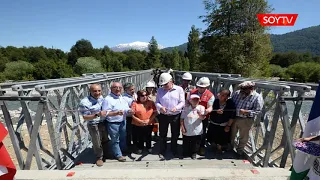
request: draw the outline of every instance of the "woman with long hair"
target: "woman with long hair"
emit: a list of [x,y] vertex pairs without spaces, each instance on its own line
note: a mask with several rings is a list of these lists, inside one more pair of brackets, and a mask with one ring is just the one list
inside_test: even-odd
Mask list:
[[149,153],[153,152],[152,151],[151,145],[152,135],[153,124],[155,123],[155,118],[158,113],[157,112],[156,107],[154,102],[148,99],[148,96],[146,91],[145,90],[141,90],[137,92],[137,101],[133,103],[131,107],[134,113],[132,117],[133,119],[132,123],[134,127],[137,134],[137,154],[141,154],[144,148],[144,143],[146,143],[146,149],[147,147]]

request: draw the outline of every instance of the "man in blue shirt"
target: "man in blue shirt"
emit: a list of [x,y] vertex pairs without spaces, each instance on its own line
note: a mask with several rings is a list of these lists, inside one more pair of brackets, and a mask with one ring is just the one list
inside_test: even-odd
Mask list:
[[[132,115],[128,114],[126,118],[127,122],[126,123],[126,141],[127,147],[128,147],[132,146],[131,141],[132,141],[134,145],[137,145],[137,136],[135,130],[133,125],[132,127]],[[123,94],[123,98],[128,102],[128,106],[131,108],[132,103],[135,101],[136,101],[137,96],[135,92],[136,89],[134,84],[129,82],[127,83],[125,83],[124,86],[125,93]]]
[[84,120],[87,121],[88,130],[92,140],[93,148],[94,152],[96,156],[96,165],[98,166],[102,166],[103,164],[103,159],[107,155],[108,149],[108,135],[107,131],[105,127],[104,118],[100,117],[107,115],[101,110],[102,106],[103,98],[101,94],[101,86],[98,84],[92,84],[90,87],[90,95],[81,100],[80,105],[79,103],[80,112],[82,115]]
[[117,160],[121,162],[125,162],[127,160],[126,159],[121,152],[126,151],[127,146],[126,145],[126,117],[127,113],[132,115],[132,111],[128,105],[127,101],[121,96],[121,92],[123,88],[120,82],[113,82],[111,85],[111,93],[105,97],[105,98],[102,104],[102,110],[106,112],[106,119],[107,123],[106,124],[111,140],[112,151],[114,156]]

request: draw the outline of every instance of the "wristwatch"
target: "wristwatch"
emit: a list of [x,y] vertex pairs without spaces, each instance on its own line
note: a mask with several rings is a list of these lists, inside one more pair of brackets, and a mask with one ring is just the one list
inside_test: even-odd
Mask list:
[[97,112],[95,115],[96,118],[100,116],[99,115]]

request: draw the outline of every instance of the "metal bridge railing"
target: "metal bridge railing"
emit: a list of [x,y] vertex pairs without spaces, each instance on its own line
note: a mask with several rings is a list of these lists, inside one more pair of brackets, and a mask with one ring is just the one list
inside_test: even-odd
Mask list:
[[[280,81],[265,80],[261,79],[244,78],[236,74],[226,74],[191,72],[193,76],[193,81],[194,85],[199,78],[206,76],[211,80],[211,84],[210,89],[215,95],[222,89],[236,90],[238,85],[243,81],[250,80],[256,83],[257,91],[262,94],[265,104],[263,108],[262,113],[255,118],[254,126],[250,132],[250,139],[245,152],[255,165],[265,167],[285,167],[286,165],[290,165],[290,161],[294,159],[295,153],[294,147],[292,145],[292,140],[302,136],[307,118],[313,101],[315,97],[315,91],[318,87],[318,84],[306,83],[300,83]],[[181,77],[184,71],[175,71],[175,79],[178,83],[181,81]],[[289,154],[290,155],[289,162],[287,162]],[[302,115],[304,110],[305,116]],[[281,124],[277,123],[281,120]],[[296,127],[298,123],[300,125]]]
[[[16,157],[13,158],[18,162],[20,169],[26,170],[33,169],[69,169],[73,164],[76,157],[92,143],[89,138],[87,128],[77,109],[81,99],[89,94],[89,84],[96,83],[101,84],[103,97],[107,95],[110,89],[110,84],[112,81],[125,82],[134,82],[138,90],[144,88],[147,82],[152,79],[151,74],[152,70],[146,70],[144,71],[118,72],[113,73],[85,74],[81,77],[56,79],[45,80],[7,83],[0,84],[0,104],[5,123],[7,127],[12,144]],[[19,109],[17,120],[10,109]]]
[[[12,144],[16,157],[12,157],[18,162],[20,169],[68,169],[73,165],[75,158],[89,146],[91,142],[89,138],[87,129],[78,111],[78,104],[82,98],[89,94],[89,83],[101,83],[104,97],[109,93],[111,81],[127,82],[131,82],[135,83],[138,90],[144,88],[147,82],[152,79],[152,70],[146,70],[144,71],[118,72],[108,73],[85,74],[81,77],[22,82],[6,83],[0,84],[0,104],[5,123],[8,129]],[[211,81],[210,90],[216,95],[221,89],[226,88],[232,91],[237,89],[238,84],[246,80],[251,80],[255,82],[257,86],[257,91],[262,94],[265,104],[261,114],[257,116],[254,126],[250,134],[250,140],[246,148],[246,153],[255,165],[266,167],[270,166],[283,167],[291,163],[286,161],[294,158],[295,153],[291,143],[293,139],[302,135],[305,123],[304,111],[309,112],[315,95],[311,93],[317,88],[317,84],[272,81],[260,79],[243,78],[240,74],[235,74],[191,72],[194,84],[200,77],[207,76]],[[175,80],[179,85],[183,71],[174,71]]]

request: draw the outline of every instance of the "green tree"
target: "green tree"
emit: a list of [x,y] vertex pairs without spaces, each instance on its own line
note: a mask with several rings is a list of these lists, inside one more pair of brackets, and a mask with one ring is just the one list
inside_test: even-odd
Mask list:
[[175,69],[180,69],[180,57],[179,52],[177,48],[174,48],[172,51],[172,57],[171,62],[170,66],[171,64],[170,68]]
[[4,71],[5,67],[5,64],[9,62],[8,58],[6,57],[0,52],[0,72]]
[[208,26],[203,33],[203,37],[201,41],[201,48],[205,54],[207,67],[206,71],[215,72],[236,73],[240,73],[245,76],[258,76],[265,75],[269,70],[268,66],[272,51],[270,39],[269,35],[266,32],[266,28],[260,25],[256,17],[256,14],[263,13],[267,13],[271,11],[271,9],[265,0],[218,0],[214,1],[206,0],[204,2],[207,15],[201,17]]
[[318,82],[320,78],[319,73],[320,69],[320,65],[318,63],[312,62],[301,62],[289,66],[287,70],[287,74],[288,73],[290,77],[294,79],[294,81],[301,82]]
[[158,47],[158,44],[154,36],[153,35],[148,46],[149,51],[147,56],[146,59],[146,65],[145,63],[146,69],[155,68],[159,68],[161,67],[160,60],[161,53]]
[[73,45],[68,56],[68,63],[73,66],[77,62],[78,58],[83,57],[95,57],[95,52],[93,47],[90,41],[89,40],[81,39],[82,40],[78,40],[74,46]]
[[191,30],[189,33],[187,47],[187,56],[189,60],[190,64],[190,70],[193,71],[199,71],[199,66],[200,48],[200,30],[193,25],[191,28]]
[[106,71],[102,68],[101,62],[92,57],[82,57],[78,59],[75,65],[75,70],[73,71],[79,75],[81,75],[85,73],[97,73]]
[[190,63],[188,57],[183,57],[182,60],[182,66],[183,64],[182,68],[183,66],[182,70],[187,71],[191,70],[190,69]]
[[4,75],[6,78],[7,79],[16,81],[21,80],[33,80],[33,73],[35,69],[33,65],[31,63],[24,61],[13,61],[15,62],[10,62],[5,65]]

